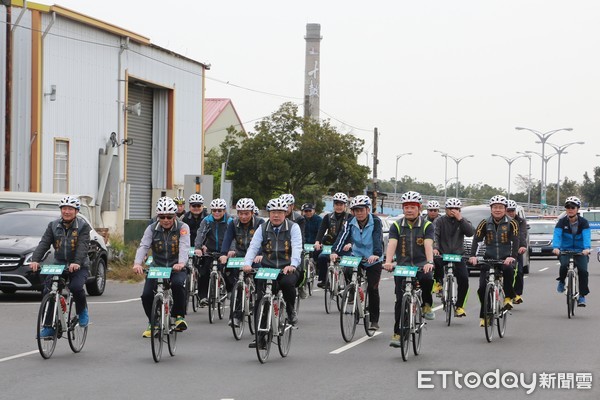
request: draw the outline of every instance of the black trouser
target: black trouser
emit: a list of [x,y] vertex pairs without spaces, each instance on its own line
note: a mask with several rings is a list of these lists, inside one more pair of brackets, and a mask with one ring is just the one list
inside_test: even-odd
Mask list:
[[[579,288],[578,288],[580,296],[587,296],[589,293],[588,281],[589,281],[588,265],[589,261],[589,256],[579,255],[573,256],[574,260],[574,264],[578,271],[578,280]],[[568,255],[563,255],[559,257],[560,264],[559,275],[558,280],[564,283],[567,275],[570,256]]]
[[328,254],[324,254],[323,255],[322,250],[317,257],[316,263],[317,265],[318,281],[321,282],[325,282],[326,280],[328,267],[329,265],[330,255]]
[[[171,271],[170,281],[173,299],[174,305],[173,303],[172,315],[177,316],[185,316],[185,306],[187,299],[185,287],[185,282],[187,275],[186,269],[183,269],[179,271]],[[157,279],[146,279],[141,297],[144,310],[148,318],[150,324],[152,305],[157,285]]]
[[[76,307],[76,313],[79,314],[87,307],[86,297],[84,285],[89,275],[89,268],[82,267],[74,272],[68,272],[68,263],[66,263],[67,267],[63,273],[62,277],[69,280],[68,287],[73,297]],[[48,275],[45,280],[43,292],[44,295],[50,292],[52,284],[52,276]]]
[[[210,274],[212,270],[213,259],[210,257],[201,257],[197,262],[196,266],[198,270],[198,295],[200,299],[206,299],[208,296],[208,290]],[[238,270],[226,269],[224,264],[219,264],[217,269],[221,272],[224,279],[227,292],[231,292],[233,286],[237,280]]]
[[464,260],[454,263],[453,273],[456,279],[457,285],[457,299],[456,306],[459,307],[464,308],[466,304],[466,298],[468,293],[469,285],[469,273]]
[[444,264],[441,258],[435,258],[434,261],[434,266],[435,268],[433,274],[434,281],[439,283],[441,284],[443,280],[444,274]]
[[[299,272],[297,271],[291,274],[286,274],[280,273],[275,281],[273,281],[272,292],[275,295],[280,288],[283,293],[283,297],[286,303],[287,311],[289,315],[294,309],[296,296],[296,284],[299,278]],[[265,294],[266,284],[266,280],[262,279],[255,279],[256,293],[256,300],[254,308],[255,324],[258,322],[258,308],[260,301]]]
[[[367,291],[369,302],[369,306],[370,322],[378,322],[380,314],[380,302],[379,285],[382,269],[382,263],[379,262],[366,268],[362,262],[357,273],[362,273],[363,270],[366,275],[367,283]],[[352,268],[344,268],[344,274],[346,283],[350,282],[352,275]]]
[[[242,307],[241,309],[242,303],[241,299],[246,294],[243,291],[243,285],[240,284],[237,295],[237,300],[235,305],[235,309],[230,309],[230,319],[233,317],[241,320],[244,317]],[[228,269],[231,274],[235,276],[235,280],[232,287],[233,292],[233,287],[239,279],[239,270],[235,269]],[[261,268],[259,264],[253,263],[252,266],[255,269]],[[248,276],[250,274],[244,274],[244,277]],[[232,297],[233,300],[233,294]]]
[[[515,296],[514,285],[513,287],[515,276],[515,268],[514,264],[506,265],[502,264],[503,283],[503,287],[505,298],[513,299]],[[481,267],[479,282],[479,287],[477,292],[481,304],[480,309],[480,318],[484,318],[484,301],[485,291],[488,281],[486,271],[490,268],[487,264],[482,264]]]
[[[422,290],[422,294],[423,306],[427,305],[431,306],[433,301],[432,294],[433,283],[434,281],[432,272],[426,273],[421,270],[419,270],[416,277]],[[394,276],[396,300],[394,309],[395,313],[394,333],[399,334],[400,332],[399,327],[401,310],[402,308],[402,298],[405,292],[405,282],[406,278]]]
[[516,274],[514,282],[514,288],[515,294],[520,296],[523,294],[524,282],[524,255],[520,253],[517,257],[517,267]]

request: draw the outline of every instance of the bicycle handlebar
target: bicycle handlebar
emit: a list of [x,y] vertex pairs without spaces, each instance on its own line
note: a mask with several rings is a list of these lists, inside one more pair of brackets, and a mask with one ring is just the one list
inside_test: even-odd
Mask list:
[[566,255],[573,256],[582,255],[584,254],[580,251],[566,250],[561,250],[560,253],[560,255]]

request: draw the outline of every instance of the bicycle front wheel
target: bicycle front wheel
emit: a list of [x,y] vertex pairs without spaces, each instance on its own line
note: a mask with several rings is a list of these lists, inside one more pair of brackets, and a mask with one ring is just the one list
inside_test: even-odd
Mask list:
[[[498,333],[500,338],[503,338],[505,335],[507,320],[509,314],[509,310],[499,310],[498,314],[499,316],[497,319],[497,327]],[[502,307],[500,305],[504,303],[505,294],[501,286],[499,289],[499,293],[497,305],[497,309]]]
[[215,274],[211,274],[209,281],[208,296],[208,311],[209,321],[211,324],[214,322],[214,318],[217,305],[217,277]]
[[248,305],[247,314],[247,318],[249,330],[252,335],[256,334],[255,333],[255,322],[254,307],[256,299],[256,294],[255,287],[251,279],[246,288],[247,292],[244,294],[247,298],[247,307]]
[[257,319],[257,328],[255,334],[257,357],[261,363],[265,363],[269,355],[273,334],[273,330],[269,318],[271,303],[267,297],[263,297],[259,303]]
[[454,296],[453,290],[454,286],[454,281],[453,277],[449,277],[451,278],[446,279],[446,284],[447,286],[445,292],[446,295],[444,305],[445,303],[446,320],[447,326],[450,326],[451,322],[452,315],[454,310],[453,296]]
[[88,327],[81,327],[79,324],[79,319],[76,312],[76,308],[75,303],[72,296],[69,303],[68,318],[68,323],[67,321],[68,329],[68,339],[69,345],[72,351],[76,353],[80,352],[84,346],[87,335],[87,331]]
[[224,280],[223,276],[219,274],[218,281],[219,284],[217,293],[218,293],[217,303],[217,307],[218,315],[219,319],[222,320],[224,315],[224,303],[227,297],[227,294]]
[[570,319],[574,314],[575,305],[574,284],[574,275],[573,271],[569,271],[567,277],[567,291],[566,291],[568,318]]
[[307,287],[309,296],[312,296],[314,283],[314,278],[316,273],[315,269],[314,260],[310,259],[308,263],[307,278]]
[[343,293],[342,298],[340,314],[340,322],[342,337],[347,342],[351,342],[354,336],[358,319],[358,315],[356,293],[356,287],[354,283],[347,285]]
[[492,342],[494,331],[494,323],[495,319],[494,312],[494,301],[495,293],[494,284],[490,283],[486,286],[484,298],[484,327],[486,339],[488,342]]
[[[278,349],[281,357],[285,357],[288,355],[291,343],[292,333],[293,326],[289,322],[287,318],[287,313],[280,311],[279,324],[279,334],[277,338]],[[284,302],[279,302],[279,310],[284,310],[285,308]]]
[[372,337],[375,333],[375,331],[370,329],[371,327],[369,307],[369,299],[368,292],[366,289],[364,292],[364,301],[361,301],[361,305],[363,308],[363,323],[365,332],[368,337]]
[[412,302],[410,293],[405,293],[402,298],[400,315],[399,326],[399,331],[400,338],[402,359],[406,362],[408,358],[409,346],[410,331],[411,319],[411,304]]
[[[230,303],[230,318],[233,335],[236,340],[240,340],[242,336],[244,329],[245,322],[243,317],[244,307],[244,291],[242,282],[238,281],[234,286],[232,290],[231,298]],[[243,318],[237,318],[241,314]]]
[[152,353],[154,361],[158,363],[160,361],[162,354],[162,350],[164,338],[164,328],[163,299],[160,295],[154,296],[151,312],[151,343]]
[[421,347],[423,330],[424,326],[422,306],[420,301],[417,297],[416,301],[412,302],[414,319],[414,332],[412,333],[413,351],[414,355],[418,355],[420,353]]
[[[37,327],[37,331],[36,335],[39,353],[45,359],[49,359],[52,355],[56,347],[59,322],[59,318],[56,305],[56,294],[48,293],[43,298],[41,302],[38,314]],[[44,337],[41,337],[40,333],[45,328],[50,328],[54,330],[53,335]],[[48,314],[48,323],[45,322]]]
[[167,343],[170,356],[175,356],[176,349],[177,345],[177,331],[175,328],[175,318],[171,315],[173,305],[173,301],[172,297],[168,297],[168,308],[169,312],[166,315],[164,319],[166,325],[167,331]]
[[193,312],[197,312],[199,304],[199,302],[197,296],[197,284],[198,286],[197,277],[197,273],[195,267],[191,267],[194,268],[190,276],[190,299],[192,306],[192,308]]
[[328,272],[327,276],[324,290],[324,294],[325,310],[328,315],[331,312],[332,300],[335,295],[334,296],[333,283],[333,274]]

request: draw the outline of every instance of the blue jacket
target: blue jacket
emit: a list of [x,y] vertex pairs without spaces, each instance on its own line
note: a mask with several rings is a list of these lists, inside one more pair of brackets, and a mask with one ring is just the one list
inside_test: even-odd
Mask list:
[[[343,248],[347,243],[352,243],[351,255],[366,258],[372,255],[380,256],[379,263],[383,255],[383,244],[382,223],[378,216],[369,213],[367,224],[361,229],[355,217],[345,223],[332,248],[332,252],[340,255],[344,253]],[[373,265],[365,263],[366,267]]]
[[567,215],[558,221],[554,230],[553,240],[552,244],[554,248],[562,250],[579,251],[586,249],[591,249],[591,232],[588,220],[578,215],[578,226],[577,233],[573,236]]

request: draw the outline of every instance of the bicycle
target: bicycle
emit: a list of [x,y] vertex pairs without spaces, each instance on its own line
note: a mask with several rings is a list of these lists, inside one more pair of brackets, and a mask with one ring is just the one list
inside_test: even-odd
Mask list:
[[202,257],[212,257],[212,266],[209,278],[208,295],[208,310],[209,322],[213,324],[215,312],[217,312],[219,320],[223,319],[224,309],[224,301],[227,296],[224,279],[218,267],[218,258],[220,257],[220,253],[216,252],[204,254]]
[[[251,334],[254,334],[254,320],[253,313],[256,295],[254,282],[250,274],[245,274],[242,268],[244,264],[244,258],[228,258],[227,268],[239,268],[238,280],[233,287],[230,302],[230,318],[232,331],[235,339],[240,341],[245,328],[245,320],[247,319],[249,329]],[[241,318],[236,318],[236,312],[241,314]]]
[[394,270],[394,276],[405,277],[404,286],[404,293],[401,302],[401,307],[399,325],[402,359],[407,362],[409,350],[409,343],[412,339],[413,352],[415,356],[420,354],[422,341],[423,330],[426,325],[423,315],[422,308],[422,290],[416,277],[419,267],[415,266],[396,266]]
[[481,262],[487,265],[486,271],[486,275],[488,282],[485,289],[483,311],[484,309],[484,324],[486,340],[490,343],[493,339],[494,331],[494,324],[496,324],[499,337],[502,338],[505,336],[506,327],[509,311],[504,309],[503,306],[505,295],[502,284],[503,280],[502,267],[505,260],[493,259],[482,259]]
[[441,258],[446,263],[444,266],[444,276],[442,286],[443,288],[441,301],[446,315],[446,322],[448,326],[450,326],[453,313],[456,311],[457,291],[457,283],[453,272],[454,268],[454,263],[462,261],[462,256],[453,254],[443,254]]
[[561,255],[569,255],[569,263],[568,267],[566,280],[565,291],[567,303],[567,313],[569,320],[574,314],[574,310],[576,306],[579,295],[578,288],[578,271],[576,267],[575,269],[574,258],[572,257],[583,255],[581,252],[575,251],[561,251]]
[[281,271],[279,269],[259,268],[254,278],[266,280],[265,294],[261,299],[257,308],[255,337],[256,343],[256,351],[258,359],[261,363],[265,363],[269,355],[273,337],[277,337],[277,344],[281,357],[285,357],[288,355],[291,343],[292,331],[293,327],[288,321],[285,302],[282,291],[278,290],[274,295],[272,289],[273,282],[277,277]]
[[[334,298],[335,298],[338,310],[338,312],[341,308],[341,301],[342,289],[340,284],[340,280],[341,268],[339,265],[339,260],[334,263],[330,262],[328,268],[324,290],[324,294],[325,310],[327,314],[331,313],[332,309],[332,305],[331,304]],[[323,246],[324,252],[326,246]]]
[[151,346],[153,358],[156,363],[161,360],[163,344],[166,340],[170,356],[174,356],[176,351],[177,331],[175,325],[175,319],[171,313],[173,306],[173,300],[170,283],[171,268],[153,266],[151,257],[147,272],[147,279],[157,279],[156,291],[152,305],[150,318],[151,330]]
[[304,244],[304,265],[306,269],[306,277],[305,284],[307,288],[308,294],[310,296],[312,296],[314,286],[314,282],[316,274],[316,267],[315,262],[312,256],[314,249],[314,244]]
[[[42,300],[40,306],[37,323],[37,333],[36,337],[39,351],[41,356],[45,359],[49,359],[52,355],[56,346],[57,340],[66,334],[71,350],[75,353],[79,353],[84,346],[87,335],[87,327],[80,327],[79,320],[76,311],[74,300],[69,290],[65,296],[66,280],[61,276],[66,269],[66,265],[45,265],[41,267],[40,274],[45,275],[52,275],[51,279],[52,283],[50,292],[45,295]],[[43,328],[52,328],[54,332],[52,336],[48,337],[41,337],[40,333]]]
[[194,264],[194,252],[195,248],[190,246],[188,261],[186,265],[187,274],[186,285],[185,287],[188,300],[186,303],[186,314],[187,314],[189,303],[191,303],[193,312],[197,312],[199,306],[200,300],[198,292],[198,271]]
[[364,261],[361,257],[341,256],[340,266],[348,268],[352,268],[352,276],[350,282],[346,286],[343,292],[342,296],[340,314],[340,322],[342,337],[347,342],[352,341],[355,331],[360,319],[362,319],[365,331],[368,337],[372,337],[376,331],[370,331],[370,318],[368,304],[369,304],[368,293],[366,289],[367,285],[366,276],[359,269],[360,263]]

